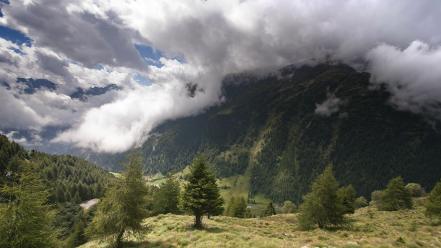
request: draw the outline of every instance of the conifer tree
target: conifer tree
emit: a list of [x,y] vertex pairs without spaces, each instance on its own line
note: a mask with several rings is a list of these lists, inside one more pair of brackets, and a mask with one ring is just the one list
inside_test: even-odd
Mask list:
[[300,207],[299,223],[301,228],[306,229],[310,229],[317,225],[319,228],[323,228],[331,226],[337,226],[343,224],[344,220],[342,211],[343,207],[338,198],[337,193],[339,185],[333,174],[332,167],[328,165],[325,169],[323,173],[316,178],[312,184],[311,192],[304,197],[304,201]]
[[244,197],[240,197],[238,198],[232,197],[229,202],[226,213],[226,215],[234,217],[243,218],[245,217],[246,213],[247,205],[246,201]]
[[355,209],[356,192],[352,185],[347,185],[349,186],[342,187],[338,189],[337,194],[339,200],[343,207],[342,212],[343,210],[343,214],[354,213]]
[[85,232],[86,223],[87,221],[83,213],[83,211],[80,211],[75,221],[72,234],[70,235],[67,241],[67,246],[70,247],[78,247],[78,246],[87,242],[87,238]]
[[2,194],[7,195],[8,201],[5,205],[0,207],[0,247],[18,247],[22,248],[45,247],[57,247],[56,233],[53,227],[54,214],[48,202],[49,193],[45,190],[44,185],[37,172],[35,172],[33,164],[21,161],[21,165],[22,171],[17,184],[15,181],[12,185],[4,186],[1,190]]
[[187,182],[183,196],[183,207],[193,213],[195,217],[194,228],[202,228],[202,219],[203,215],[220,215],[223,211],[223,200],[220,195],[215,176],[211,172],[208,167],[205,157],[199,155],[192,162],[190,174],[187,179]]
[[381,199],[380,210],[390,211],[394,211],[402,209],[408,209],[412,208],[412,200],[411,195],[406,188],[402,177],[397,177],[390,180],[386,188],[383,192]]
[[155,214],[166,213],[179,213],[179,204],[180,188],[179,183],[170,177],[158,190],[155,194],[153,204],[153,211]]
[[271,216],[276,214],[276,212],[272,202],[269,202],[269,203],[266,208],[264,214],[264,216]]
[[141,161],[139,156],[132,155],[123,173],[123,179],[116,182],[106,193],[104,197],[98,206],[97,212],[90,226],[86,232],[92,236],[103,237],[109,237],[113,247],[122,247],[122,239],[125,232],[135,233],[141,230],[141,222],[147,216],[147,212],[145,208],[147,189],[143,177]]
[[441,219],[441,181],[435,185],[435,186],[430,193],[430,194],[427,200],[426,206],[426,210],[425,215],[433,219],[437,219],[439,222]]

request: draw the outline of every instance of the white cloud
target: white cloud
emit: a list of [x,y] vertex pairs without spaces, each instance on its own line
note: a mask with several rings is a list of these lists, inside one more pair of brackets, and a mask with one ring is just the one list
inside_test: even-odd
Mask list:
[[389,45],[380,45],[368,53],[367,58],[370,63],[369,71],[372,73],[371,81],[377,84],[381,84],[385,83],[387,87],[392,94],[391,102],[401,109],[416,112],[429,112],[429,114],[436,114],[440,118],[441,110],[440,106],[441,100],[441,70],[439,70],[441,63],[441,47],[431,47],[426,43],[419,41],[414,41],[407,48],[403,49]]
[[315,113],[319,115],[328,117],[335,113],[339,111],[339,107],[341,106],[342,102],[340,99],[335,96],[335,94],[328,93],[327,95],[327,99],[323,102],[319,104],[316,104],[316,106]]

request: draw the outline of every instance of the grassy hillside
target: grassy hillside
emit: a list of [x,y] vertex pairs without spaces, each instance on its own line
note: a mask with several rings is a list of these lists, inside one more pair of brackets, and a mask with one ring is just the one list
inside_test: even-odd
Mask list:
[[[346,65],[320,65],[312,67],[305,66],[300,68],[288,67],[281,69],[279,75],[258,78],[247,75],[233,75],[224,80],[224,91],[225,101],[221,105],[213,107],[199,115],[167,122],[154,130],[148,140],[139,149],[144,156],[145,170],[149,174],[176,172],[186,167],[197,153],[204,152],[215,166],[218,177],[229,178],[239,175],[243,175],[249,178],[248,193],[253,196],[262,194],[276,202],[288,200],[298,203],[307,191],[312,179],[328,164],[332,162],[338,180],[343,184],[353,184],[360,195],[368,196],[374,190],[382,188],[390,178],[400,175],[408,182],[420,182],[428,190],[441,176],[441,135],[437,130],[438,122],[416,114],[397,110],[389,102],[389,93],[381,88],[369,89],[369,74],[358,72]],[[316,111],[319,105],[327,102],[330,98],[339,99],[339,104],[327,115],[320,115]]]
[[[265,218],[249,219],[242,219],[222,216],[215,217],[211,220],[204,219],[207,230],[193,230],[190,226],[193,220],[191,216],[169,215],[161,215],[145,219],[145,231],[138,237],[131,237],[132,242],[126,247],[260,247],[264,248],[275,247],[342,247],[346,248],[367,247],[377,248],[382,247],[441,247],[441,226],[432,226],[424,216],[422,207],[411,210],[392,212],[377,211],[374,207],[368,207],[357,210],[350,218],[353,222],[352,226],[336,231],[317,230],[309,231],[301,231],[297,229],[297,214],[277,215]],[[81,246],[81,248],[104,247],[104,244],[94,241]]]

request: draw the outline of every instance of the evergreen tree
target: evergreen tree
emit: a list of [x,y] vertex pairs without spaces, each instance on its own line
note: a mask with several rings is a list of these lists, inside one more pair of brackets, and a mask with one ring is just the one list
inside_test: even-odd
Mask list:
[[87,238],[85,232],[86,223],[87,221],[83,213],[83,211],[80,211],[75,222],[73,227],[73,231],[67,241],[67,246],[73,248],[78,246],[87,242]]
[[342,212],[343,210],[343,214],[354,213],[355,209],[355,206],[356,192],[352,185],[349,185],[345,187],[341,187],[337,192],[337,195],[339,200],[343,207]]
[[147,215],[147,211],[145,210],[147,189],[143,178],[142,167],[140,157],[132,155],[123,173],[123,179],[118,181],[106,192],[105,196],[99,204],[96,214],[87,233],[99,237],[110,237],[113,247],[121,247],[123,235],[127,231],[132,233],[140,231],[142,227],[141,222]]
[[328,165],[325,169],[323,173],[316,178],[312,184],[311,191],[304,197],[304,201],[300,207],[299,223],[302,229],[308,229],[312,228],[317,224],[319,228],[323,228],[331,226],[337,226],[343,224],[344,220],[343,215],[343,207],[338,198],[337,193],[339,185],[333,174],[332,167]]
[[269,202],[269,203],[266,208],[264,212],[264,216],[271,216],[276,214],[276,212],[272,202]]
[[187,179],[188,183],[186,184],[183,196],[183,207],[193,213],[195,217],[194,228],[202,228],[202,217],[204,214],[213,215],[220,215],[223,211],[223,201],[219,193],[219,190],[217,186],[215,177],[208,168],[207,161],[203,156],[200,155],[194,159],[192,163],[190,174]]
[[226,215],[234,217],[243,218],[247,216],[245,216],[246,214],[247,204],[245,198],[243,197],[236,198],[232,197],[230,200],[230,201],[227,208]]
[[4,206],[0,206],[0,247],[18,247],[22,248],[47,247],[57,247],[57,242],[55,236],[56,232],[52,226],[54,218],[53,212],[48,204],[49,193],[45,190],[44,185],[39,176],[34,170],[34,165],[22,161],[22,171],[18,183],[15,182],[8,186],[4,186],[1,190],[3,194],[8,196],[8,201]]
[[441,220],[441,181],[435,185],[435,186],[430,193],[430,194],[427,200],[426,207],[426,211],[425,213],[428,217],[436,219]]
[[155,214],[174,213],[179,213],[179,204],[180,188],[179,183],[170,177],[155,193],[153,201],[153,211]]
[[296,208],[296,205],[292,202],[288,200],[289,201],[284,201],[282,208],[282,212],[286,214],[289,213],[294,213]]
[[383,192],[381,199],[381,203],[379,209],[387,211],[394,211],[402,209],[408,209],[412,208],[412,202],[411,195],[405,187],[404,181],[403,181],[402,177],[397,177],[390,180],[386,188]]

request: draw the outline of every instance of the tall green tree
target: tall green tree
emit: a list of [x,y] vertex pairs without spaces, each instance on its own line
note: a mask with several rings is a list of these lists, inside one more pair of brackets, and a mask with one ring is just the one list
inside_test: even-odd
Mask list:
[[344,214],[353,213],[354,213],[355,209],[356,192],[352,185],[347,185],[349,186],[342,187],[338,189],[337,193],[338,199],[342,205],[343,209],[342,210]]
[[174,213],[179,213],[179,207],[180,187],[179,183],[170,176],[165,183],[155,192],[153,202],[153,211],[155,214]]
[[412,208],[412,200],[410,192],[405,188],[405,184],[402,177],[397,177],[390,180],[386,188],[383,192],[381,199],[380,210],[390,211],[394,211],[402,209],[408,209]]
[[301,228],[306,229],[310,229],[317,225],[319,228],[323,228],[333,226],[337,226],[343,224],[344,220],[343,215],[344,214],[343,207],[337,195],[339,184],[335,178],[331,166],[327,166],[321,175],[316,178],[312,184],[311,192],[306,195],[303,202],[300,207],[299,223]]
[[123,173],[123,178],[115,183],[106,193],[104,197],[98,206],[97,212],[90,226],[86,232],[92,236],[109,238],[113,247],[121,247],[123,236],[125,232],[136,233],[142,229],[141,222],[147,216],[147,212],[145,208],[146,203],[147,187],[144,181],[141,160],[139,156],[132,155],[129,161],[125,166],[125,170]]
[[276,212],[272,202],[269,202],[265,210],[263,215],[266,216],[271,216],[276,214]]
[[223,200],[220,195],[218,187],[216,183],[216,179],[212,172],[208,169],[208,163],[205,157],[200,155],[193,160],[185,188],[183,196],[183,207],[193,213],[195,217],[194,228],[202,228],[202,218],[204,214],[211,215],[220,215],[223,211]]
[[426,213],[425,211],[426,216],[431,217],[429,218],[437,219],[439,222],[441,219],[441,182],[438,182],[432,190],[427,200],[426,207]]
[[35,169],[33,164],[22,161],[20,166],[22,170],[18,181],[6,186],[1,189],[3,195],[7,195],[8,202],[0,206],[0,247],[18,247],[23,248],[46,247],[57,247],[56,232],[53,227],[54,213],[48,202],[49,193],[46,191],[43,183]]

